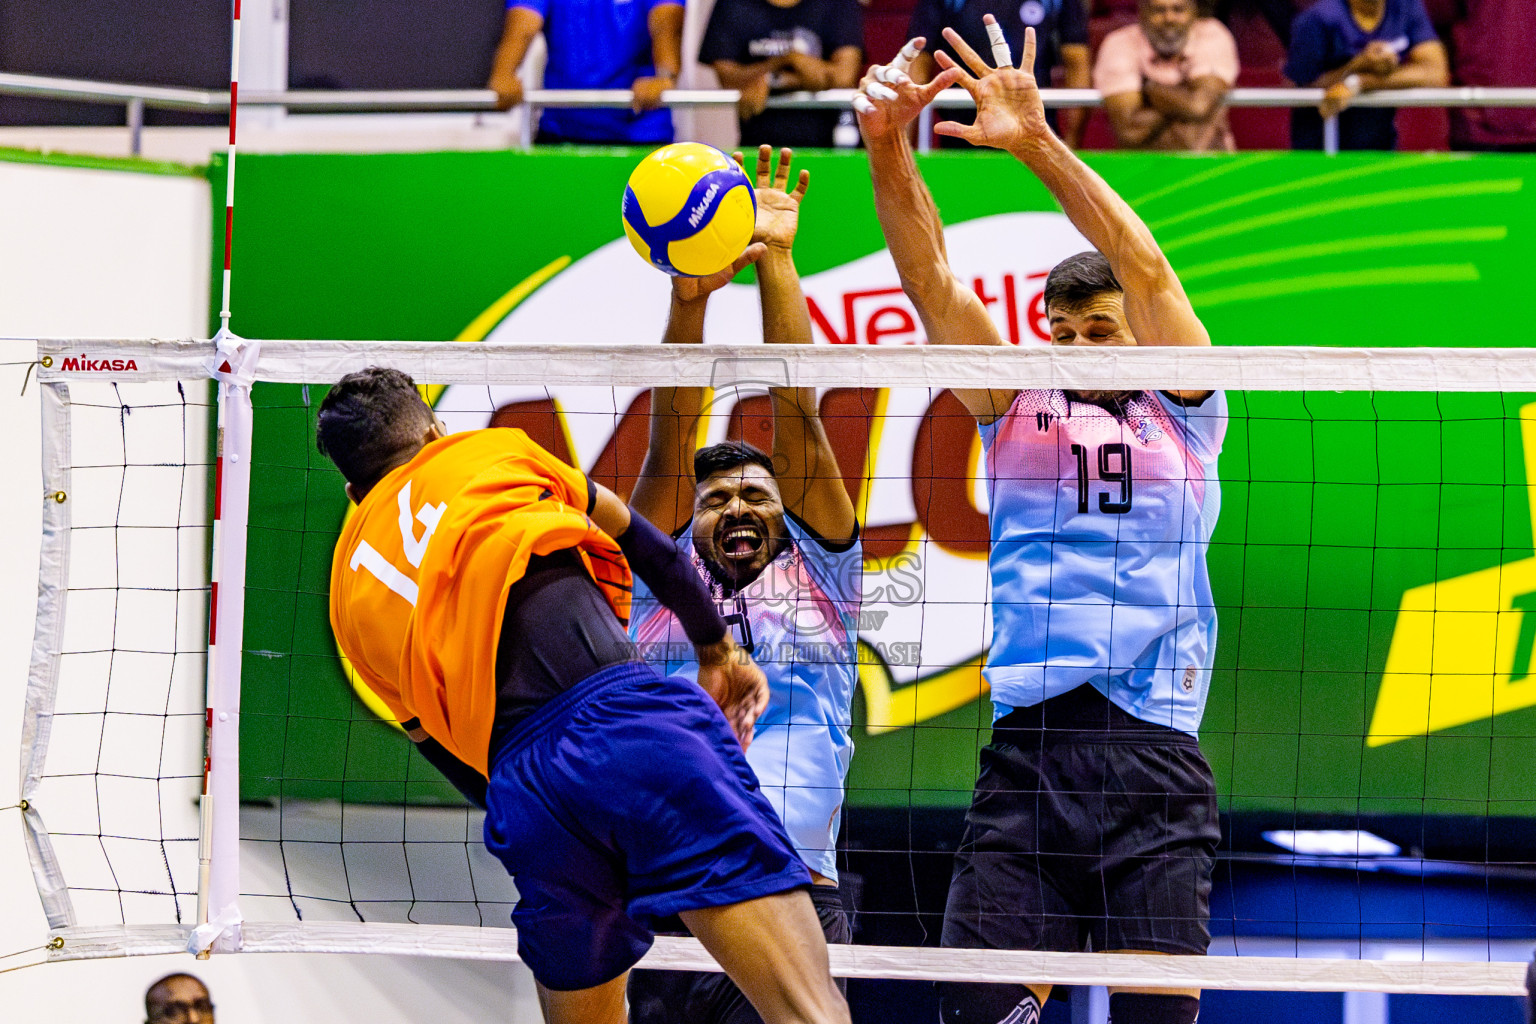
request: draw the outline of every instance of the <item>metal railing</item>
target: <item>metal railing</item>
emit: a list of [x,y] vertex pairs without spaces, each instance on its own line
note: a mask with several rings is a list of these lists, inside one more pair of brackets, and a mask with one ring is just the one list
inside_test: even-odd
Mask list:
[[[132,154],[141,154],[144,109],[149,108],[217,113],[228,109],[227,91],[112,83],[0,72],[0,94],[124,105]],[[497,96],[490,90],[337,91],[304,90],[242,94],[241,106],[281,107],[291,111],[321,113],[495,112]],[[1433,89],[1384,90],[1359,94],[1351,103],[1357,107],[1536,107],[1536,88],[1453,87]],[[523,119],[523,145],[531,145],[537,108],[628,107],[634,95],[628,90],[529,90],[524,97],[529,116]],[[1234,88],[1227,93],[1226,106],[1236,108],[1316,107],[1325,91],[1315,88]],[[770,97],[768,107],[775,109],[847,109],[855,90],[831,90],[815,93],[793,93]],[[662,93],[662,103],[671,108],[733,107],[741,96],[737,90],[674,90]],[[1102,96],[1093,89],[1045,89],[1040,92],[1047,108],[1087,108],[1100,106]],[[967,109],[975,106],[967,93],[957,88],[942,93],[924,113],[919,136],[922,149],[927,149],[932,109]],[[1337,152],[1336,118],[1325,124],[1325,149]]]

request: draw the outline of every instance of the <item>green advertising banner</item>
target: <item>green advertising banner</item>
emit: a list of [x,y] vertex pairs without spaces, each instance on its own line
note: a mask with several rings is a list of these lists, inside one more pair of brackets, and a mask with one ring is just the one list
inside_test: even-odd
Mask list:
[[[1201,740],[1228,810],[1335,813],[1536,814],[1522,770],[1536,761],[1536,615],[1536,562],[1532,550],[1536,406],[1531,395],[1234,394],[1221,471],[1224,504],[1209,559],[1221,630]],[[597,343],[659,341],[668,283],[632,254],[619,229],[619,196],[639,151],[241,156],[233,324],[244,337]],[[1525,190],[1536,160],[1497,157],[1271,154],[1229,156],[1095,155],[1089,161],[1150,223],[1218,345],[1528,346],[1536,316],[1536,209]],[[946,451],[976,467],[975,429],[948,394],[848,391],[822,398],[840,464],[866,524],[866,597],[849,800],[853,806],[956,806],[966,803],[991,714],[977,666],[986,646],[985,510],[973,481],[923,462],[922,452]],[[348,507],[339,478],[313,449],[314,387],[258,386],[242,713],[243,795],[395,801],[457,798],[351,688],[327,626],[326,601],[332,546]],[[921,164],[946,222],[950,261],[987,304],[1005,337],[1021,345],[1045,340],[1040,288],[1052,264],[1086,246],[1025,169],[996,154],[933,154]],[[884,249],[861,153],[802,153],[813,179],[796,248],[818,344],[916,344],[924,339]],[[601,395],[455,386],[433,396],[452,429],[514,423],[622,491],[632,485],[645,435],[643,391]],[[736,342],[760,338],[750,274],[712,299],[708,337]],[[753,437],[754,409],[748,397],[719,415]],[[209,172],[222,206],[223,167]]]

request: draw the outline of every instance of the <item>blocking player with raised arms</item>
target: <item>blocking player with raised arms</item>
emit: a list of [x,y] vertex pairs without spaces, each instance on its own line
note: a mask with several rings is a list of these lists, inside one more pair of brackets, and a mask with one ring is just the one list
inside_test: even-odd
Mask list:
[[[771,388],[774,430],[771,456],[742,441],[729,441],[696,451],[705,395],[700,388],[655,388],[652,392],[650,444],[632,499],[634,510],[674,537],[767,675],[770,697],[746,757],[815,882],[811,895],[828,942],[849,942],[852,934],[837,885],[835,850],[851,748],[851,702],[857,678],[856,643],[862,561],[857,518],[817,410],[815,388]],[[810,321],[791,251],[810,174],[803,170],[790,190],[792,150],[782,150],[774,172],[771,146],[758,151],[756,171],[757,218],[753,241],[767,247],[756,263],[765,344],[811,344]],[[755,1024],[761,1020],[741,993],[721,975],[642,971],[631,978],[631,1008],[635,1024]],[[641,581],[636,587],[631,633],[642,655],[672,674],[696,675],[681,623]],[[665,343],[701,344],[707,297],[719,281],[675,278]]]
[[[1218,829],[1213,779],[1196,741],[1214,650],[1217,624],[1204,558],[1219,504],[1216,464],[1225,428],[1225,396],[1207,391],[1135,392],[998,389],[958,392],[980,426],[988,476],[993,633],[984,671],[997,708],[992,741],[985,749],[948,896],[941,945],[974,948],[1203,954],[1208,947],[1209,889]],[[939,124],[937,131],[1010,152],[1037,176],[1096,250],[1063,260],[1047,277],[1044,299],[1054,345],[1210,345],[1210,339],[1167,260],[1138,216],[1051,132],[1032,73],[1014,68],[1000,32],[992,33],[994,67],[947,29],[945,35],[974,75],[939,54],[942,73],[925,88],[912,84],[905,69],[925,40],[910,41],[895,64],[871,69],[855,101],[868,150],[878,215],[906,292],[917,308],[932,343],[1004,344],[982,302],[948,267],[940,218],[911,154],[906,127],[939,90],[958,82],[978,103],[975,125]],[[1050,986],[945,984],[940,991],[943,1020],[957,1024],[1036,1022]],[[1114,1024],[1189,1024],[1198,1017],[1198,991],[1110,990]],[[1033,67],[1033,30],[1029,30],[1022,67]]]
[[[673,542],[614,496],[513,429],[495,428],[448,435],[404,373],[376,367],[342,378],[319,408],[318,443],[342,472],[357,509],[341,532],[332,569],[331,622],[344,655],[433,761],[486,806],[485,841],[516,879],[519,955],[535,974],[546,1018],[554,1024],[624,1024],[626,974],[652,943],[651,920],[677,913],[771,1022],[845,1024],[847,1008],[830,975],[821,928],[806,892],[810,880],[741,753],[766,702],[766,680],[735,644],[692,566]],[[702,667],[696,682],[661,675],[637,660],[625,631],[632,570],[678,617]],[[726,276],[761,253],[751,249]]]

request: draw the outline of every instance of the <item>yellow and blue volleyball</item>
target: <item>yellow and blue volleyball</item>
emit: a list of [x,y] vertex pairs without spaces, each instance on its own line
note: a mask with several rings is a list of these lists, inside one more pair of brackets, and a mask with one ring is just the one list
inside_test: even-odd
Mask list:
[[645,157],[630,175],[622,203],[622,222],[627,237],[642,259],[673,276],[707,276],[729,267],[751,241],[756,213],[754,189],[746,173],[724,152],[702,143],[685,142],[664,146]]

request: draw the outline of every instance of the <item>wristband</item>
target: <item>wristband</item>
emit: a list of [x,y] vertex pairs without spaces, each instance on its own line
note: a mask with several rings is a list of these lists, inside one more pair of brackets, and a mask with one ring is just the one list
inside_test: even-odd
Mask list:
[[672,540],[631,507],[629,527],[616,539],[632,570],[647,586],[660,602],[676,615],[690,641],[697,646],[711,645],[722,641],[727,635],[726,624],[694,564]]

